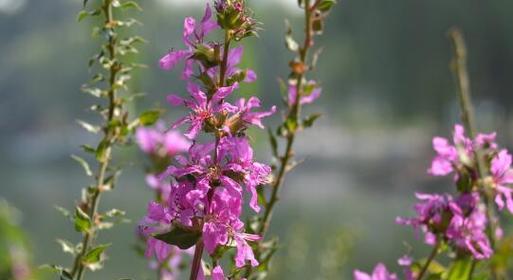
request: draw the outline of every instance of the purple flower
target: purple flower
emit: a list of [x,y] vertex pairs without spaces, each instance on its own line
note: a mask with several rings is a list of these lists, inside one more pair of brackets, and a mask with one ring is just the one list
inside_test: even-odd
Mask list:
[[218,265],[212,270],[212,280],[225,280],[224,272],[222,268]]
[[511,169],[512,158],[510,154],[505,150],[501,150],[491,161],[491,173],[495,187],[496,194],[495,201],[499,209],[503,209],[505,204],[504,199],[506,200],[506,205],[509,211],[513,214],[513,197],[512,199],[513,189],[507,186],[513,183],[513,169]]
[[192,110],[190,114],[178,120],[173,125],[173,129],[187,122],[191,124],[186,133],[185,136],[190,139],[195,139],[198,134],[202,129],[204,124],[208,121],[214,122],[216,114],[230,111],[234,107],[226,103],[221,101],[232,93],[239,85],[236,83],[231,86],[219,88],[209,99],[206,94],[197,87],[193,86],[189,86],[189,91],[193,99],[184,99],[176,95],[169,95],[167,99],[169,103],[175,106],[183,105]]
[[425,233],[425,242],[430,245],[435,245],[438,241],[442,240],[446,241],[457,250],[462,250],[473,255],[475,259],[485,259],[490,257],[493,252],[486,234],[487,219],[483,209],[479,205],[479,193],[468,193],[460,195],[457,199],[453,199],[450,195],[441,195],[417,194],[417,198],[422,201],[415,205],[417,216],[409,219],[397,218],[397,223],[411,226],[416,229],[420,228]]
[[254,125],[260,128],[264,128],[264,127],[261,121],[264,118],[270,116],[276,112],[276,106],[273,106],[270,111],[256,112],[250,111],[254,108],[260,108],[261,104],[260,100],[256,97],[250,97],[247,101],[243,98],[239,99],[238,104],[237,102],[238,111],[241,121],[242,119],[245,123]]
[[398,279],[396,275],[397,274],[389,273],[385,265],[381,263],[380,263],[378,264],[377,264],[372,273],[373,274],[368,274],[358,270],[355,270],[353,274],[353,279],[356,280],[396,280]]
[[444,176],[450,174],[460,165],[462,160],[467,161],[471,159],[473,155],[473,147],[472,140],[465,136],[463,126],[458,124],[454,125],[453,140],[454,145],[451,145],[447,139],[440,137],[433,137],[433,149],[437,152],[437,156],[433,159],[431,167],[428,171],[429,174],[436,176]]
[[456,147],[450,145],[447,139],[439,137],[435,137],[433,140],[433,147],[437,154],[436,158],[432,162],[431,168],[428,171],[429,174],[436,176],[444,176],[450,173],[454,170],[453,165],[458,159],[458,155]]
[[141,127],[136,130],[136,140],[141,150],[146,153],[156,155],[162,157],[172,157],[179,153],[187,151],[191,145],[191,143],[177,131],[173,130],[166,131],[162,123],[158,123],[155,127]]
[[171,51],[161,58],[159,63],[161,68],[164,70],[172,70],[181,60],[187,59],[182,78],[186,79],[190,78],[192,73],[192,62],[189,58],[193,55],[197,44],[203,44],[204,38],[206,36],[212,31],[219,27],[216,22],[212,17],[212,12],[208,3],[204,15],[199,25],[196,27],[196,21],[193,17],[188,17],[184,20],[183,37],[183,41],[187,48],[184,50]]
[[[303,87],[302,94],[300,98],[300,105],[313,103],[316,99],[320,97],[322,90],[317,84],[315,81],[308,81]],[[289,83],[288,94],[288,102],[290,106],[294,104],[296,102],[297,94],[297,86],[295,83],[291,82]]]

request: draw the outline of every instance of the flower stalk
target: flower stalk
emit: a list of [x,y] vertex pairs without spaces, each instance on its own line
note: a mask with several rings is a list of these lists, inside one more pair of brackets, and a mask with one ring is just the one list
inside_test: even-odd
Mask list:
[[73,255],[73,264],[69,270],[58,266],[50,266],[64,279],[83,280],[86,269],[95,270],[100,269],[103,264],[105,251],[111,244],[94,244],[100,230],[107,229],[120,222],[125,222],[123,211],[117,209],[101,212],[99,205],[102,194],[113,189],[121,170],[112,166],[113,148],[120,145],[125,145],[136,127],[152,122],[151,118],[146,114],[132,121],[128,121],[128,114],[125,104],[130,99],[128,83],[131,77],[131,72],[137,65],[123,62],[122,57],[127,54],[137,53],[136,44],[145,41],[137,36],[124,38],[120,38],[118,28],[131,26],[137,21],[133,19],[126,20],[115,18],[114,10],[121,11],[128,8],[140,9],[136,1],[108,0],[98,0],[88,6],[89,1],[85,0],[83,9],[78,16],[78,22],[88,17],[100,17],[100,24],[94,28],[96,35],[102,34],[105,39],[99,51],[89,62],[89,67],[99,69],[95,76],[81,89],[86,93],[103,100],[102,104],[92,105],[91,110],[98,113],[102,118],[102,124],[94,125],[79,120],[79,124],[89,132],[97,134],[102,133],[99,143],[94,147],[87,145],[82,146],[84,152],[93,155],[97,164],[96,172],[91,171],[88,161],[78,156],[73,156],[83,167],[87,175],[94,178],[94,183],[90,186],[83,190],[82,198],[75,209],[75,214],[71,215],[67,210],[61,209],[64,214],[72,219],[76,230],[82,234],[82,240],[75,245],[63,240],[59,241],[64,251]]

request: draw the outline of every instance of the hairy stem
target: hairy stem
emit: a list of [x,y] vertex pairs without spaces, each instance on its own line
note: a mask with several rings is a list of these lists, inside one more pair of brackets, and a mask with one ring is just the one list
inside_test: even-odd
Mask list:
[[[97,173],[97,179],[93,194],[89,197],[86,203],[88,207],[88,216],[93,222],[93,226],[84,234],[82,242],[82,248],[79,254],[75,258],[74,265],[71,274],[73,278],[79,280],[83,279],[85,267],[81,260],[85,255],[89,251],[96,236],[95,221],[97,214],[98,208],[103,186],[111,159],[112,146],[115,141],[114,136],[115,132],[107,125],[115,119],[116,101],[116,94],[115,83],[118,71],[118,65],[116,61],[109,69],[108,100],[108,115],[105,121],[104,129],[104,135],[101,142],[106,144],[104,159],[100,162]],[[111,2],[110,0],[103,0],[102,12],[107,26],[114,21]],[[109,35],[107,47],[109,54],[110,61],[115,61],[116,57],[116,40],[113,35]]]
[[[279,198],[279,190],[283,184],[290,162],[293,157],[292,150],[296,134],[296,130],[288,132],[286,139],[286,147],[284,155],[281,157],[280,164],[276,178],[271,186],[272,190],[267,206],[264,211],[263,217],[257,232],[263,238],[269,227],[274,207]],[[312,23],[312,13],[318,1],[312,7],[310,4],[310,0],[305,0],[304,16],[305,18],[305,37],[303,45],[299,51],[300,64],[307,65],[307,55],[313,43],[312,38],[313,34]],[[296,98],[293,104],[289,108],[287,114],[288,118],[299,119],[301,109],[300,98],[302,90],[302,85],[304,77],[304,73],[297,74],[296,83]]]

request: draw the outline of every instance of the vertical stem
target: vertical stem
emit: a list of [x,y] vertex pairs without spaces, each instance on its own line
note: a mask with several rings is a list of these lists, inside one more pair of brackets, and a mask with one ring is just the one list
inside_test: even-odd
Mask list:
[[432,251],[421,270],[416,280],[421,280],[427,271],[431,263],[437,255],[440,244],[440,242],[437,242],[434,247]]
[[219,87],[223,87],[225,84],[225,78],[227,69],[229,52],[230,44],[231,40],[229,30],[225,30],[225,35],[223,49],[223,55],[220,68],[220,74]]
[[[219,81],[218,87],[222,87],[225,85],[226,75],[228,63],[229,51],[231,39],[230,32],[229,30],[225,30],[225,35],[223,49],[223,55],[221,63],[219,70]],[[204,248],[204,244],[202,240],[199,240],[196,245],[191,270],[190,276],[189,280],[197,280],[197,279],[201,265],[202,256]],[[217,164],[218,156],[218,149],[221,138],[220,134],[216,132],[215,137],[215,145],[213,157],[214,161],[214,164]],[[213,188],[208,193],[208,198],[210,202],[214,194]]]
[[189,280],[197,280],[197,279],[201,265],[201,261],[204,247],[204,243],[201,239],[196,245],[192,264],[190,277]]
[[[93,194],[89,197],[87,202],[88,208],[88,213],[87,213],[93,224],[91,228],[84,234],[82,242],[82,248],[79,254],[75,258],[71,274],[73,278],[79,280],[83,279],[85,267],[81,260],[90,249],[96,236],[95,219],[97,213],[103,185],[105,180],[109,164],[110,164],[112,147],[115,136],[113,130],[108,128],[108,124],[115,118],[116,102],[116,96],[115,83],[118,71],[118,62],[115,62],[116,57],[116,53],[115,49],[116,45],[116,40],[113,35],[109,35],[107,47],[109,54],[109,59],[114,62],[109,70],[108,108],[108,114],[106,119],[104,135],[102,141],[108,145],[105,151],[105,157],[103,161],[101,161],[98,168],[96,185]],[[102,9],[105,19],[106,27],[114,21],[111,2],[110,0],[104,0],[103,3]]]
[[[454,74],[459,88],[458,93],[462,120],[468,132],[471,139],[475,138],[477,134],[476,124],[474,118],[474,111],[471,100],[470,85],[467,68],[467,50],[462,32],[457,28],[453,28],[448,32],[453,45],[454,57],[452,64]],[[490,193],[483,182],[488,175],[486,170],[482,151],[478,147],[474,147],[474,154],[479,175],[478,185],[484,197],[484,203],[486,207],[486,213],[488,221],[487,234],[493,250],[495,247],[495,234],[498,221],[495,219],[496,215],[493,206],[493,194]],[[493,278],[496,278],[496,272],[494,267],[490,265],[490,268]]]
[[[295,139],[296,131],[289,131],[286,140],[286,148],[281,160],[279,170],[276,178],[271,186],[272,188],[272,192],[267,206],[264,213],[263,218],[257,233],[263,238],[269,227],[270,222],[274,206],[279,199],[279,189],[283,184],[292,155],[293,144]],[[304,6],[305,26],[305,37],[303,46],[300,48],[299,53],[300,63],[306,66],[307,60],[306,62],[308,52],[312,45],[312,37],[313,33],[311,20],[312,12],[318,1],[312,7],[310,4],[310,0],[305,0]],[[300,102],[300,98],[302,90],[302,85],[304,77],[304,73],[302,73],[297,75],[296,84],[296,99],[288,111],[287,116],[298,120],[300,115],[300,110],[301,106]]]
[[[474,111],[471,99],[470,85],[467,68],[467,50],[465,44],[464,38],[461,31],[457,28],[453,28],[449,31],[449,35],[453,44],[454,58],[452,63],[454,75],[455,75],[459,89],[458,94],[461,112],[461,118],[472,140],[477,136],[477,131],[474,118]],[[495,215],[493,207],[493,197],[485,188],[483,181],[488,176],[485,166],[482,151],[478,147],[474,147],[474,154],[475,155],[479,178],[480,191],[484,194],[487,211],[487,217],[489,222],[488,235],[493,248],[495,245]]]

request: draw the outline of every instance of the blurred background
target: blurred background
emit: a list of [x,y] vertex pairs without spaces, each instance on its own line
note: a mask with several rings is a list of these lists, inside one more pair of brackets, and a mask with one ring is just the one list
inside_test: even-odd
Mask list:
[[[269,279],[349,279],[353,268],[368,270],[381,260],[399,273],[395,260],[408,251],[419,257],[426,254],[426,248],[410,229],[394,224],[395,216],[411,214],[415,191],[433,192],[451,189],[451,180],[431,178],[425,174],[432,156],[431,139],[433,135],[450,136],[452,124],[459,119],[453,80],[448,65],[452,54],[445,32],[456,24],[464,31],[469,49],[469,67],[479,126],[482,131],[499,131],[498,139],[502,146],[510,147],[513,139],[513,115],[509,109],[513,107],[513,22],[511,16],[513,1],[445,0],[416,1],[340,0],[327,21],[325,33],[316,43],[324,48],[315,76],[324,88],[322,99],[306,110],[323,113],[322,119],[310,130],[300,135],[296,150],[297,157],[306,161],[288,176],[271,228],[281,241],[281,247]],[[75,119],[92,119],[92,114],[85,109],[96,100],[78,90],[88,78],[87,62],[99,43],[91,38],[91,25],[75,22],[83,1],[76,0],[0,0],[0,197],[3,201],[0,219],[0,266],[8,266],[7,254],[13,256],[13,247],[27,247],[30,253],[14,253],[25,262],[70,264],[69,258],[61,252],[55,238],[79,240],[71,225],[54,209],[54,205],[71,208],[88,180],[81,168],[70,159],[70,154],[80,154],[79,145],[96,141],[76,124]],[[133,106],[132,110],[139,111],[156,106],[168,109],[164,97],[171,92],[183,92],[183,84],[177,78],[180,74],[160,71],[157,66],[158,59],[173,47],[181,48],[181,29],[184,15],[201,16],[205,0],[148,0],[140,2],[145,11],[139,18],[144,24],[134,30],[149,41],[138,58],[150,67],[135,74],[134,88],[149,95]],[[113,243],[106,268],[94,275],[94,279],[153,279],[154,275],[133,249],[135,224],[143,215],[152,193],[144,184],[144,156],[134,147],[119,152],[120,157],[129,162],[115,192],[104,195],[102,205],[126,210],[133,223],[120,225],[101,235],[101,241]],[[255,15],[263,24],[260,39],[247,39],[245,63],[259,73],[259,83],[243,88],[239,94],[258,94],[268,106],[279,103],[278,77],[286,78],[290,56],[283,46],[284,19],[288,17],[301,39],[301,12],[296,7],[297,0],[251,0]],[[258,157],[264,161],[270,160],[265,134],[255,130]],[[181,112],[168,110],[167,121],[172,122]],[[280,120],[277,114],[268,124],[275,124]]]

